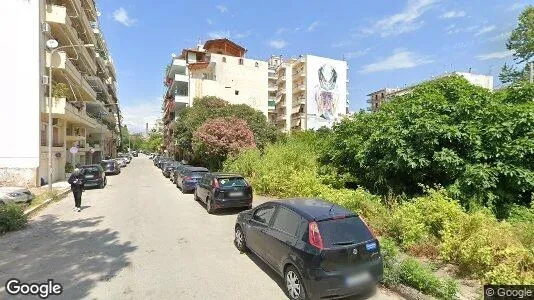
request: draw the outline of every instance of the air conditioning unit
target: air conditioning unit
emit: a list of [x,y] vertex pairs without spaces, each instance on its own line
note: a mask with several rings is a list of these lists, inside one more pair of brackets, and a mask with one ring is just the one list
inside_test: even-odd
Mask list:
[[50,25],[48,23],[44,22],[41,25],[41,29],[43,33],[47,33],[50,32]]
[[49,83],[49,76],[45,75],[42,75],[41,80],[41,84],[44,85],[48,85]]

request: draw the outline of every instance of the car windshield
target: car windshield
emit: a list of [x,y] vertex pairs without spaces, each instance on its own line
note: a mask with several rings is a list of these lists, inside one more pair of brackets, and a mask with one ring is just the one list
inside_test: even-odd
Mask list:
[[372,234],[362,220],[356,216],[351,217],[329,220],[318,222],[319,230],[325,247],[327,248],[339,245],[356,244],[374,239]]
[[247,186],[247,184],[243,177],[232,177],[230,178],[219,178],[218,181],[220,186],[223,187],[240,187]]

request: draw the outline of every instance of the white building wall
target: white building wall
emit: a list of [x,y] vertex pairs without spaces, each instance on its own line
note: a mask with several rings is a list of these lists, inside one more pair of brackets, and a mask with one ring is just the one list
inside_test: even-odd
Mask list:
[[40,103],[44,89],[41,85],[41,76],[44,72],[42,56],[44,43],[40,29],[40,13],[45,11],[39,8],[44,4],[39,0],[2,0],[2,10],[7,13],[0,20],[0,28],[3,28],[0,43],[0,54],[3,59],[3,69],[9,71],[0,73],[0,79],[2,90],[0,117],[0,184],[35,185],[37,169],[39,165],[40,151]]
[[[266,117],[268,112],[268,67],[267,62],[243,58],[243,65],[239,64],[239,57],[228,56],[217,54],[211,54],[211,63],[214,63],[214,70],[215,80],[192,78],[190,84],[191,97],[216,96],[225,100],[233,104],[246,104],[261,111]],[[227,59],[223,63],[223,57]]]
[[286,131],[290,133],[291,127],[291,116],[293,104],[293,81],[292,77],[293,77],[292,67],[289,65],[285,67],[286,87],[286,112],[285,110],[286,116]]
[[489,76],[470,73],[464,72],[456,72],[454,73],[463,77],[472,84],[475,85],[491,90],[493,90],[493,76]]
[[[307,112],[306,129],[318,129],[325,126],[330,128],[335,122],[339,122],[346,113],[347,87],[347,61],[337,60],[310,55],[305,55],[306,65],[306,93],[307,101],[306,108]],[[319,70],[322,68],[326,81],[321,81],[319,77]],[[335,79],[332,77],[335,73]]]

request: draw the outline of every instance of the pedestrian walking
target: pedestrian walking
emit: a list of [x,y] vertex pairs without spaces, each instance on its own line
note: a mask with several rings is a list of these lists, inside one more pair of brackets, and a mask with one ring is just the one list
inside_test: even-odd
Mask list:
[[75,206],[73,210],[80,212],[81,210],[81,201],[82,193],[85,189],[84,185],[86,181],[83,172],[78,168],[76,168],[69,178],[68,182],[71,186],[71,190],[73,193],[75,204]]

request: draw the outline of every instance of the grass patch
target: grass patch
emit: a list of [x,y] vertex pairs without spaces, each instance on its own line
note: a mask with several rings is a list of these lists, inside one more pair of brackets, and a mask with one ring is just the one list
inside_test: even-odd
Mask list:
[[11,231],[20,229],[24,227],[27,223],[28,219],[24,214],[24,210],[21,206],[14,204],[9,203],[5,205],[0,206],[0,234],[2,234]]

